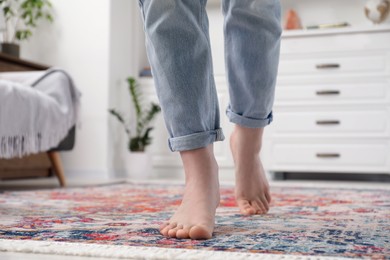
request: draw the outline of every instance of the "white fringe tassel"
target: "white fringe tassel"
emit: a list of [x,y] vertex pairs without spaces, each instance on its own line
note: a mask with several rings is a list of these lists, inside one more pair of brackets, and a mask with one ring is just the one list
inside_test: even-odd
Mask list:
[[72,256],[99,257],[123,259],[144,259],[169,260],[173,259],[182,260],[203,259],[212,260],[223,260],[232,259],[236,260],[273,259],[312,260],[320,260],[349,259],[347,258],[333,257],[311,256],[283,255],[269,254],[247,253],[201,250],[148,247],[113,245],[108,245],[66,242],[21,240],[14,240],[0,239],[0,251],[7,252],[29,253],[42,254],[65,255]]
[[76,121],[75,119],[70,119],[56,125],[51,129],[47,131],[31,134],[26,134],[14,136],[0,136],[0,158],[10,159],[16,157],[22,157],[31,154],[46,151],[58,145],[60,141],[64,139],[73,125],[75,125]]

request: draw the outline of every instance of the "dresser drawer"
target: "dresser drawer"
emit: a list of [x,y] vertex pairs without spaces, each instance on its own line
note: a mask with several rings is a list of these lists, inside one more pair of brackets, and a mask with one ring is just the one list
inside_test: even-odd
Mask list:
[[386,165],[390,155],[389,146],[385,143],[381,144],[306,144],[302,145],[298,144],[274,144],[272,151],[273,160],[276,164],[283,165],[319,165],[330,166],[335,165],[354,166],[374,166],[378,167]]
[[390,88],[389,83],[385,82],[379,83],[373,83],[371,82],[363,83],[357,82],[359,83],[347,83],[343,84],[337,83],[302,85],[278,85],[276,88],[276,96],[275,101],[276,103],[281,102],[318,102],[331,104],[337,102],[376,102],[374,103],[383,102],[388,102],[390,99]]
[[334,53],[309,57],[305,56],[296,57],[285,57],[280,60],[279,69],[279,75],[283,76],[292,75],[334,75],[344,73],[386,73],[386,53],[376,52],[377,53],[363,54],[358,55],[357,53],[345,55],[338,55]]
[[[343,33],[341,28],[322,30],[302,31],[304,35],[296,35],[296,31],[284,31],[282,36],[281,47],[281,53],[282,55],[294,53],[294,54],[298,53],[302,54],[313,53],[346,52],[361,52],[381,50],[389,50],[390,35],[389,30],[387,25],[385,25],[386,29],[377,31],[381,26],[371,26],[371,28],[367,27],[367,30],[351,32],[348,28]],[[352,27],[350,29],[354,30]],[[295,34],[295,36],[290,34]]]
[[283,112],[275,113],[275,117],[273,129],[275,134],[347,134],[366,134],[364,135],[390,134],[390,128],[389,124],[390,112],[388,109],[379,110],[366,110],[346,111],[338,110],[303,112]]

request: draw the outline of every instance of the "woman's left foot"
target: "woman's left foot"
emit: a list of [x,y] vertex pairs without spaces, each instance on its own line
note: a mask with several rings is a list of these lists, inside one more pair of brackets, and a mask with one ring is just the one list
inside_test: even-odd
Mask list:
[[268,212],[271,199],[268,182],[260,158],[260,153],[263,129],[258,129],[246,128],[236,125],[235,129],[230,138],[230,145],[235,165],[235,171],[236,183],[235,192],[237,204],[241,213],[247,215],[264,214]]

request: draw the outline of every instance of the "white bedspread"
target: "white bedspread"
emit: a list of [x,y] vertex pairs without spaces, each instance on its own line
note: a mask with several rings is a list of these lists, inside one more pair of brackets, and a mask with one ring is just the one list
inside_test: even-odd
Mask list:
[[76,124],[80,98],[80,93],[75,86],[70,76],[63,70],[53,68],[46,71],[38,72],[22,72],[0,73],[0,158],[8,158],[19,157],[30,154],[46,151],[57,146],[64,138],[72,126]]

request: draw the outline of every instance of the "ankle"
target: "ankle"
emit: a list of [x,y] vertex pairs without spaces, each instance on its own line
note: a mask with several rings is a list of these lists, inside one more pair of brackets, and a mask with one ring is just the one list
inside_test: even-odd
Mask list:
[[180,154],[184,166],[186,166],[186,164],[191,164],[196,163],[200,161],[211,162],[214,157],[213,146],[213,144],[208,145],[208,146],[201,148],[190,150],[185,151],[181,151]]
[[[263,128],[249,128],[243,127],[239,125],[236,125],[231,136],[231,142],[235,149],[238,149],[240,154],[245,153],[245,156],[259,156],[262,146]],[[244,149],[240,149],[240,147],[243,148]]]
[[198,149],[180,152],[181,157],[185,173],[186,179],[186,183],[194,183],[209,182],[215,179],[218,180],[218,165],[213,152],[213,146],[212,144],[206,147]]

